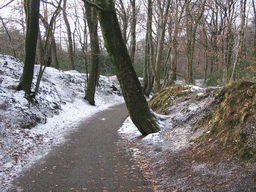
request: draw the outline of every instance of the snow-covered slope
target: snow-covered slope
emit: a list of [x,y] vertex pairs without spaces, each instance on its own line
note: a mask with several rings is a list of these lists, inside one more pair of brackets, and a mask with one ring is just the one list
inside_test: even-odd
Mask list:
[[[95,98],[96,106],[91,106],[83,99],[86,85],[86,75],[73,71],[60,71],[50,67],[47,67],[43,76],[38,95],[33,102],[29,103],[23,91],[16,91],[15,88],[18,84],[23,68],[23,63],[12,57],[4,55],[0,55],[0,191],[5,190],[8,186],[13,178],[19,175],[20,171],[47,153],[52,146],[61,144],[65,139],[65,135],[76,128],[76,123],[83,118],[87,118],[97,112],[105,109],[112,105],[124,102],[118,91],[114,92],[111,87],[113,85],[118,88],[118,84],[114,81],[114,77],[109,78],[101,75]],[[38,74],[39,66],[35,65],[35,76]]]

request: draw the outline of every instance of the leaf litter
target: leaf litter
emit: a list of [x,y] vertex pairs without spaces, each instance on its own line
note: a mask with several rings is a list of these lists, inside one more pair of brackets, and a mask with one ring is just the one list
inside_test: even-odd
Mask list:
[[[165,98],[163,109],[157,108],[161,115],[156,114],[161,121],[161,132],[142,137],[129,118],[123,124],[119,131],[122,141],[125,145],[128,152],[132,153],[135,160],[154,191],[256,191],[256,183],[255,163],[250,163],[242,161],[219,145],[218,139],[206,136],[202,143],[198,140],[199,136],[208,134],[212,131],[208,125],[211,121],[212,116],[211,112],[216,108],[216,102],[215,87],[208,89],[197,86],[187,86],[180,83],[178,92]],[[107,77],[101,76],[96,95],[96,107],[89,106],[83,99],[86,84],[85,75],[74,71],[63,72],[49,67],[45,72],[36,103],[31,104],[25,99],[22,91],[16,92],[13,88],[18,82],[23,66],[22,62],[10,56],[0,55],[0,140],[0,160],[1,191],[6,191],[13,178],[18,177],[21,170],[27,168],[35,161],[39,159],[49,151],[53,145],[59,145],[65,141],[66,135],[76,128],[76,124],[81,118],[86,118],[99,111],[103,110],[111,105],[123,102],[119,91],[114,92],[111,88],[112,85],[119,88],[115,77]],[[132,174],[132,168],[123,167],[124,173]],[[247,123],[244,130],[249,133],[251,125]],[[252,145],[254,136],[248,144]],[[36,65],[35,72],[39,69]],[[86,191],[87,187],[82,189]]]
[[[139,133],[129,117],[125,121],[119,130],[119,134],[125,143],[125,149],[133,155],[133,159],[137,162],[145,178],[150,182],[150,185],[156,192],[165,191],[256,191],[256,164],[253,162],[247,162],[242,159],[239,159],[236,153],[231,153],[226,146],[221,145],[218,138],[214,137],[206,137],[200,141],[201,135],[211,135],[211,127],[214,117],[212,113],[220,102],[218,95],[219,87],[202,88],[202,85],[189,86],[181,84],[174,88],[168,88],[161,93],[155,95],[149,103],[154,110],[158,112],[157,116],[161,121],[161,131],[144,137]],[[247,125],[247,129],[252,129],[256,124]],[[159,100],[152,100],[155,98]]]

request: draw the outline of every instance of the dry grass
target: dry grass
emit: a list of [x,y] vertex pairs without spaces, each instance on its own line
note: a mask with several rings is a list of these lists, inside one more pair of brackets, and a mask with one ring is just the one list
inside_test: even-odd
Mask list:
[[216,99],[219,99],[219,103],[213,114],[212,118],[208,120],[211,122],[211,132],[206,138],[210,135],[218,139],[223,146],[227,148],[231,152],[237,154],[240,159],[254,161],[256,160],[256,150],[255,143],[251,144],[250,138],[254,137],[253,134],[256,134],[254,130],[252,130],[255,125],[252,120],[248,128],[244,129],[246,123],[250,122],[250,121],[256,114],[256,84],[249,82],[243,81],[239,81],[231,84],[226,87],[222,88],[216,97]]
[[170,106],[173,101],[178,97],[184,96],[184,95],[188,94],[188,91],[185,92],[185,90],[188,90],[188,88],[180,85],[172,87],[168,87],[163,89],[159,92],[155,94],[149,102],[149,105],[152,109],[153,110],[159,113],[162,113],[164,109],[165,109],[169,106]]

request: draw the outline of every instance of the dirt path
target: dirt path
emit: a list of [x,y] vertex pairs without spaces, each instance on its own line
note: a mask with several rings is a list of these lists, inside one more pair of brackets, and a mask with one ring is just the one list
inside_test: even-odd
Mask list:
[[8,191],[48,191],[83,191],[98,192],[102,191],[107,192],[120,191],[124,192],[129,191],[152,191],[152,189],[148,187],[148,183],[144,179],[138,167],[130,160],[131,158],[118,142],[120,138],[117,134],[117,130],[127,116],[127,111],[124,104],[123,104],[99,113],[81,123],[78,130],[70,135],[69,140],[61,146],[54,148],[47,156],[36,163],[28,170],[23,172],[21,176],[14,181],[15,187],[14,187]]

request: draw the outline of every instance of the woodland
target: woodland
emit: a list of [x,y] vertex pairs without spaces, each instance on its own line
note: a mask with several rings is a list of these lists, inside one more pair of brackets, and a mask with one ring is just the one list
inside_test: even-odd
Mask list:
[[[145,136],[145,140],[133,142],[133,138],[125,138],[126,132],[121,134],[142,168],[143,174],[151,183],[151,187],[160,190],[175,190],[180,189],[189,190],[192,185],[184,180],[191,180],[195,188],[214,189],[218,190],[220,186],[225,190],[230,186],[239,189],[249,188],[255,191],[255,175],[256,147],[255,119],[256,43],[256,9],[254,0],[140,0],[16,0],[1,0],[0,5],[0,54],[12,56],[25,63],[17,86],[13,87],[17,94],[23,90],[28,103],[33,105],[39,97],[40,83],[47,67],[70,73],[77,71],[84,75],[86,84],[83,97],[90,105],[95,106],[95,94],[101,75],[108,76],[116,75],[119,83],[117,90],[120,86],[131,120],[139,133],[133,130],[133,134]],[[163,120],[169,122],[170,126],[160,127]],[[221,177],[230,173],[225,183]],[[9,66],[8,61],[1,63],[5,67]],[[173,177],[163,177],[171,172]],[[244,177],[247,173],[249,179],[248,183]],[[201,87],[193,86],[199,82]],[[156,140],[154,145],[147,144]],[[221,164],[225,169],[221,175],[222,169]],[[148,104],[146,98],[151,98]],[[149,142],[142,143],[148,138]],[[34,69],[39,70],[36,75]],[[0,70],[0,75],[5,74]],[[237,180],[244,181],[240,184]]]
[[[129,113],[134,123],[143,135],[159,131],[155,116],[150,110],[144,95],[149,96],[152,90],[158,92],[162,88],[175,83],[178,78],[184,79],[187,84],[194,84],[196,78],[203,78],[207,84],[215,82],[224,84],[239,79],[253,78],[255,74],[255,64],[253,56],[255,56],[256,34],[255,20],[256,14],[254,1],[250,2],[245,1],[192,1],[188,0],[182,1],[148,1],[138,5],[135,0],[131,1],[104,1],[100,0],[90,1],[86,0],[69,2],[65,0],[53,1],[3,1],[0,10],[9,9],[12,13],[10,18],[1,18],[3,31],[9,45],[9,52],[15,57],[23,57],[24,64],[23,73],[16,89],[25,91],[26,96],[30,100],[36,96],[45,68],[51,65],[58,69],[62,68],[58,59],[67,54],[66,67],[70,70],[76,70],[76,58],[83,63],[87,77],[88,83],[84,99],[88,101],[91,105],[95,105],[94,95],[102,64],[111,63],[118,78]],[[35,60],[41,65],[34,91],[32,85]],[[143,76],[143,90],[137,76]],[[16,50],[24,45],[24,55]],[[142,69],[142,74],[137,74],[135,69]],[[13,19],[12,15],[21,15],[18,19]],[[16,42],[21,37],[24,41]],[[18,37],[12,35],[13,30]],[[67,40],[63,47],[63,39]],[[102,40],[105,45],[100,45]]]
[[[179,79],[193,84],[195,79],[204,79],[207,85],[225,84],[234,80],[255,78],[256,13],[254,0],[240,0],[224,1],[216,0],[212,1],[206,0],[159,0],[155,1],[115,0],[115,7],[124,42],[128,49],[133,65],[138,76],[144,77],[144,93],[148,96],[154,84],[155,91],[159,91],[163,87],[172,84]],[[51,66],[63,70],[76,70],[89,73],[93,65],[91,56],[97,52],[99,66],[98,73],[111,76],[115,73],[108,54],[106,50],[97,20],[97,16],[86,1],[79,0],[42,0],[40,4],[38,46],[36,57],[36,63],[42,63],[43,59],[47,64],[47,59],[51,58]],[[20,0],[5,0],[0,3],[1,22],[0,35],[1,49],[1,54],[11,55],[24,61],[24,50],[26,31],[26,15],[24,7],[26,1]],[[93,37],[97,49],[93,51]],[[90,35],[93,30],[95,35]],[[93,3],[95,1],[87,1]]]

